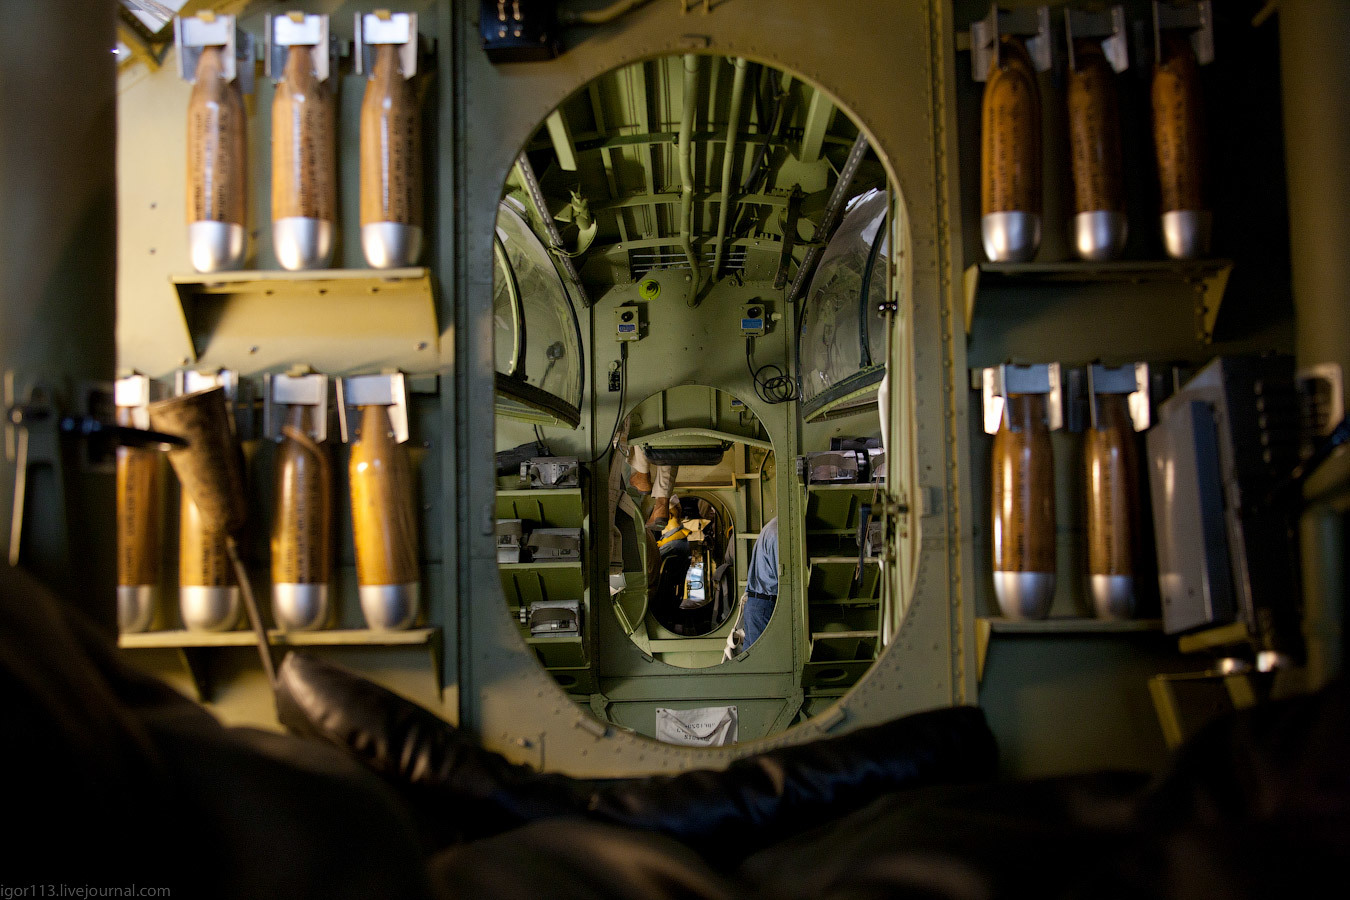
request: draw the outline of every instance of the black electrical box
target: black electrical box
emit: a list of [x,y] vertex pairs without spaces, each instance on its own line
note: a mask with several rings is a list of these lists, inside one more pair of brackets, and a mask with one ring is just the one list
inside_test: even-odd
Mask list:
[[1159,423],[1147,434],[1149,473],[1158,556],[1164,630],[1172,634],[1236,622],[1245,624],[1257,648],[1299,661],[1303,652],[1300,627],[1300,570],[1296,523],[1299,517],[1293,499],[1276,491],[1300,461],[1301,412],[1292,356],[1237,356],[1217,358],[1202,369],[1160,407]]
[[501,63],[549,60],[557,56],[561,50],[557,24],[555,0],[480,0],[480,32],[483,49],[492,63]]

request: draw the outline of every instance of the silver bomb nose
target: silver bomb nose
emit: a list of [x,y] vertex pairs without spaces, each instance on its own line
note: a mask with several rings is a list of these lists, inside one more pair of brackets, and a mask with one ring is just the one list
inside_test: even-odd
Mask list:
[[1077,213],[1074,218],[1074,231],[1075,249],[1080,258],[1091,261],[1104,261],[1118,258],[1123,252],[1127,237],[1127,219],[1123,213],[1102,210]]
[[188,224],[188,235],[191,264],[196,271],[206,273],[233,270],[242,266],[245,252],[245,237],[243,225],[216,221],[197,221]]
[[989,260],[995,262],[1028,262],[1036,255],[1041,237],[1041,218],[1039,214],[1016,211],[988,213],[982,217],[982,236],[985,253]]
[[285,269],[292,271],[325,268],[331,265],[334,247],[334,222],[306,217],[290,217],[273,220],[273,245],[278,262]]
[[181,586],[180,591],[180,612],[186,629],[197,631],[232,631],[239,622],[241,611],[240,593],[237,586],[219,587],[197,586]]
[[1044,572],[1022,572],[994,571],[995,592],[1002,614],[1009,619],[1043,619],[1048,616],[1055,589],[1055,574]]
[[1165,249],[1169,256],[1176,259],[1196,259],[1205,257],[1210,249],[1213,216],[1211,212],[1198,210],[1174,210],[1163,213],[1161,218]]
[[398,585],[364,585],[359,587],[359,596],[362,609],[368,627],[374,630],[402,630],[411,627],[415,622],[420,611],[420,591],[418,583]]
[[368,264],[373,268],[382,269],[405,267],[415,265],[421,254],[423,239],[422,227],[390,222],[375,222],[363,225],[361,230],[363,251]]
[[315,630],[324,627],[329,617],[328,585],[324,584],[274,583],[273,588],[273,613],[279,625],[289,630]]

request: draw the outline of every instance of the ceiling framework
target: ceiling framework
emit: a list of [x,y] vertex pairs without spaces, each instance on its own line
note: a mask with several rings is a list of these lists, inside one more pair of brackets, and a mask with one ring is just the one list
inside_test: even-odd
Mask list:
[[[547,215],[572,222],[578,194],[599,226],[596,238],[575,261],[587,288],[597,294],[617,284],[632,283],[656,267],[699,270],[703,284],[731,276],[795,281],[802,261],[822,241],[818,235],[827,201],[858,135],[857,125],[824,94],[792,74],[741,59],[716,56],[670,56],[628,65],[597,78],[563,104],[539,126],[526,151],[540,180]],[[879,162],[870,153],[860,167],[848,196],[885,182]],[[690,178],[689,243],[684,245],[682,230],[685,174]],[[689,136],[689,167],[682,172],[679,143],[682,130]],[[571,252],[567,228],[563,228],[562,252]],[[784,231],[790,221],[796,228],[784,245]],[[686,88],[696,91],[686,111]],[[696,71],[686,73],[686,58]]]

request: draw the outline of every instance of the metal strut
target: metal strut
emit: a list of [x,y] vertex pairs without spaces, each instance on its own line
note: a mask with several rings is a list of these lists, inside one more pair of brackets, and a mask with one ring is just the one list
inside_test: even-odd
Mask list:
[[852,146],[822,215],[821,223],[814,236],[813,243],[798,269],[788,295],[788,304],[795,305],[805,288],[806,282],[823,250],[824,242],[833,231],[839,220],[843,207],[861,161],[869,146],[866,136],[860,131]]

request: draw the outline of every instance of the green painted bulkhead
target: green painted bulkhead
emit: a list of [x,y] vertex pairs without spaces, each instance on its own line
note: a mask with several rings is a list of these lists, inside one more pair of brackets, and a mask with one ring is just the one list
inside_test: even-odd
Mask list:
[[[418,82],[425,136],[426,245],[419,268],[380,273],[365,267],[359,236],[357,125],[365,79],[338,63],[339,242],[333,271],[281,272],[270,247],[270,84],[259,68],[256,93],[248,99],[250,255],[244,272],[192,274],[183,215],[186,85],[169,47],[157,69],[138,59],[121,64],[117,98],[117,366],[169,384],[179,369],[235,369],[250,384],[301,363],[336,377],[398,369],[407,373],[425,621],[393,636],[365,632],[357,600],[344,445],[333,439],[337,630],[286,639],[354,668],[463,726],[512,759],[576,774],[602,776],[720,765],[752,751],[816,738],[940,705],[979,704],[990,718],[1009,774],[1036,775],[1099,767],[1158,768],[1167,754],[1147,679],[1203,667],[1156,626],[999,628],[992,582],[988,437],[970,370],[1006,362],[1201,364],[1217,353],[1300,350],[1306,321],[1291,287],[1278,29],[1252,26],[1253,3],[1218,11],[1216,61],[1203,73],[1214,181],[1234,187],[1216,192],[1215,266],[1145,265],[1159,258],[1146,67],[1133,65],[1120,78],[1134,274],[1102,276],[980,271],[979,137],[982,85],[971,78],[965,31],[989,9],[977,0],[828,3],[792,0],[652,0],[606,26],[566,28],[563,54],[549,61],[492,65],[479,47],[478,3],[409,0],[430,50]],[[827,624],[811,599],[857,549],[821,536],[856,528],[859,492],[810,491],[796,476],[796,458],[842,437],[881,437],[877,407],[804,422],[800,402],[767,403],[748,369],[741,312],[752,301],[771,311],[768,333],[753,339],[754,366],[798,371],[800,310],[785,299],[791,285],[850,147],[861,133],[871,148],[848,194],[890,190],[886,334],[888,482],[874,499],[889,508],[885,557],[869,587],[875,639],[845,648],[817,634],[859,632],[847,610]],[[712,497],[735,517],[736,579],[742,582],[755,532],[778,515],[783,589],[763,642],[733,661],[717,663],[729,623],[687,642],[653,624],[635,595],[609,600],[609,439],[630,413],[632,439],[687,427],[735,434],[720,471],[686,471],[684,489]],[[553,216],[579,187],[598,227],[572,278],[553,256],[571,313],[525,337],[526,374],[564,332],[571,383],[548,414],[499,389],[512,340],[497,314],[502,199],[545,246],[549,236],[516,161],[525,154]],[[266,684],[247,634],[184,636],[171,630],[123,637],[127,657],[201,700],[224,721],[277,727]],[[1051,615],[1073,621],[1092,615],[1085,573],[1081,434],[1054,433],[1059,583]],[[1062,63],[1041,76],[1046,182],[1043,263],[1067,259],[1071,204]],[[497,565],[495,520],[533,517],[536,524],[582,528],[587,559],[575,568],[532,571]],[[1318,576],[1326,652],[1340,659],[1345,481],[1328,490],[1308,571]],[[578,491],[539,496],[496,474],[493,453],[542,437],[554,453],[592,461]],[[681,747],[648,738],[656,707],[738,705],[742,742],[720,750]],[[244,546],[257,595],[266,601],[274,444],[246,433],[251,527]],[[738,192],[765,143],[767,178],[731,205],[730,241],[717,247],[727,120],[739,59],[747,79],[733,172]],[[517,614],[523,601],[552,591],[585,598],[581,637],[527,642]],[[679,136],[689,58],[698,71],[691,158],[694,268],[682,247]],[[175,487],[165,507],[163,628],[175,629]],[[277,4],[188,2],[238,15],[241,28],[258,37]],[[285,7],[330,14],[334,34],[348,42],[358,2],[296,2]],[[640,305],[646,334],[632,343],[615,340],[616,312]],[[782,255],[789,206],[801,211],[794,246]],[[789,96],[783,122],[771,118],[774,86]],[[1150,4],[1130,0],[1127,20],[1147,21]],[[1158,618],[1156,589],[1140,615]]]

